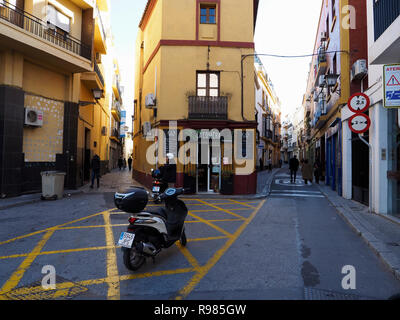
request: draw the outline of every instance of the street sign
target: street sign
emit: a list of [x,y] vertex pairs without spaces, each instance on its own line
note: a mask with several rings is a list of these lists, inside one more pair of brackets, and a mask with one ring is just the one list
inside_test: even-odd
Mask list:
[[352,95],[348,101],[348,106],[351,111],[355,113],[363,113],[368,110],[368,109],[370,105],[370,100],[368,96],[366,94],[362,93],[356,93]]
[[384,108],[400,108],[400,64],[396,64],[394,65],[385,65],[383,75],[384,73]]
[[349,119],[348,123],[351,131],[357,134],[361,134],[365,132],[369,129],[371,125],[371,121],[369,117],[366,115],[362,113],[356,113]]

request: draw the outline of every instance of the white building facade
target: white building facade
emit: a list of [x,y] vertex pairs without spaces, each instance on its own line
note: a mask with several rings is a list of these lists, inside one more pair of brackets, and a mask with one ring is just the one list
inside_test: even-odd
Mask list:
[[368,26],[368,56],[369,63],[368,70],[369,86],[365,92],[371,100],[371,106],[368,112],[372,122],[370,130],[370,143],[372,152],[371,167],[371,199],[370,204],[373,212],[400,217],[400,132],[399,107],[386,108],[384,104],[384,89],[388,79],[384,80],[384,65],[400,64],[400,4],[398,0],[368,0],[367,4]]

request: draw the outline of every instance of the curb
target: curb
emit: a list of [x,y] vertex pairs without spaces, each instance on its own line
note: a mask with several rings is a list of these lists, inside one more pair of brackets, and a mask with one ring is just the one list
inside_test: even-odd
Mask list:
[[[328,200],[335,208],[338,213],[344,220],[353,230],[356,234],[360,236],[363,240],[371,249],[374,253],[389,270],[394,275],[397,280],[400,280],[400,261],[394,253],[389,249],[387,247],[385,243],[378,239],[370,232],[344,207],[336,205],[331,199],[329,195],[320,187],[319,188],[320,190],[325,196]],[[395,224],[397,222],[387,219]]]

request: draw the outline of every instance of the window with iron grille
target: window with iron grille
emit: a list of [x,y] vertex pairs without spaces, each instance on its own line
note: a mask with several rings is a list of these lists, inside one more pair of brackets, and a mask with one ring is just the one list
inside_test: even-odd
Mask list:
[[203,24],[216,24],[216,5],[214,4],[201,4],[200,7],[200,23]]

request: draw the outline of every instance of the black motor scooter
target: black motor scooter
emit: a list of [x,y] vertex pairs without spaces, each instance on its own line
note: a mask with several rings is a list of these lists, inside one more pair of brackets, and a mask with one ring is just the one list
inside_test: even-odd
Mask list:
[[122,233],[117,244],[122,247],[124,265],[129,269],[135,271],[141,267],[147,258],[152,258],[154,262],[156,255],[163,249],[169,248],[178,241],[185,247],[187,241],[184,224],[188,213],[188,210],[184,202],[177,198],[184,193],[186,189],[180,188],[170,188],[158,196],[160,200],[165,202],[165,208],[159,208],[143,211],[147,204],[148,200],[148,195],[145,189],[139,188],[133,188],[123,192],[115,194],[114,199],[117,208],[126,212],[135,214],[129,218],[129,224],[127,232]]

